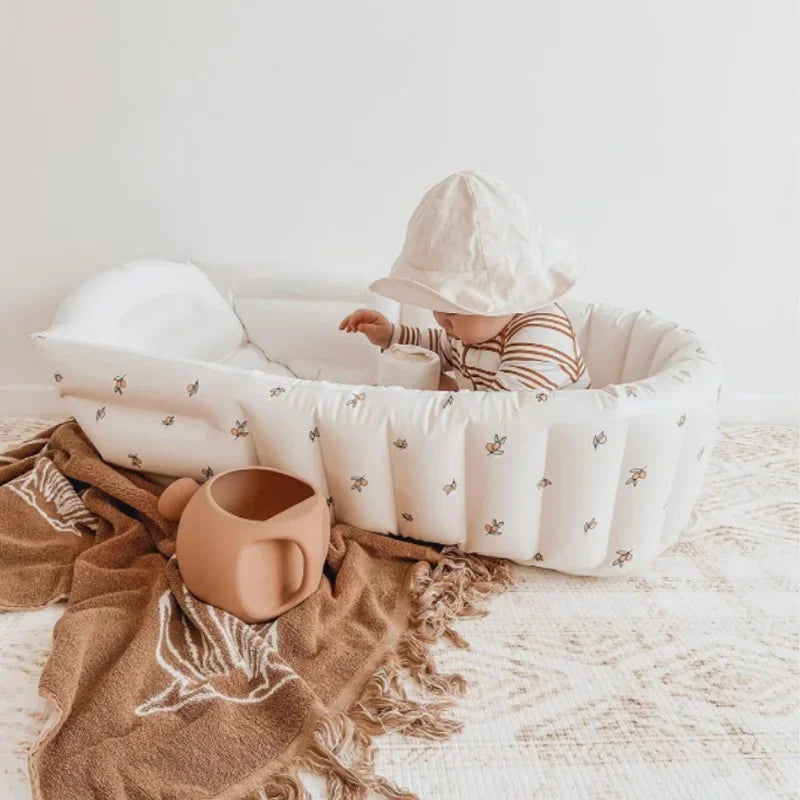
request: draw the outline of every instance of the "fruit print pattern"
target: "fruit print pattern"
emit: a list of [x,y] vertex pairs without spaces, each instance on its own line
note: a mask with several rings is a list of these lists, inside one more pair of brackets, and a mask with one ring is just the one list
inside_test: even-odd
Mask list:
[[[504,455],[503,446],[508,438],[495,433],[492,441],[485,443],[486,456]],[[630,476],[624,484],[635,486],[647,477],[646,467],[639,467],[629,470]],[[235,426],[230,430],[235,439],[249,436],[247,421],[236,420]],[[501,535],[504,522],[493,518],[491,522],[484,525],[486,535]],[[617,556],[612,565],[621,567],[634,558],[632,550],[617,550]],[[114,393],[122,396],[128,385],[125,373],[114,377]],[[351,477],[351,490],[361,493],[368,483],[365,475]],[[602,430],[593,436],[592,445],[595,451],[608,441],[606,431]],[[346,403],[348,407],[355,408],[367,397],[365,392],[354,393]],[[141,469],[143,463],[137,452],[127,454],[133,468]],[[454,479],[442,487],[443,492],[448,496],[457,490],[457,483]],[[199,390],[199,379],[185,387],[189,397],[195,396]],[[203,479],[208,480],[216,474],[208,464],[199,471]],[[404,438],[397,438],[391,444],[400,451],[408,448],[408,441]],[[593,517],[583,525],[584,533],[596,529],[598,522]],[[286,390],[282,385],[270,389],[269,395],[274,398],[280,397]],[[105,419],[108,407],[102,406],[96,410],[96,422]],[[309,439],[313,444],[320,436],[319,427],[314,427],[309,433]],[[162,426],[171,427],[175,422],[175,415],[167,415],[162,420]],[[544,476],[537,484],[537,489],[542,489],[552,485],[552,481]],[[633,386],[624,386],[627,397],[637,397],[637,389]],[[449,393],[441,408],[446,408],[454,403],[454,395]],[[540,403],[549,399],[549,394],[539,391],[535,396]],[[683,413],[676,422],[678,427],[683,427],[689,414]],[[400,515],[407,522],[414,522],[414,516],[406,511]],[[326,505],[332,510],[335,503],[330,495],[326,500]],[[62,373],[54,373],[54,381],[59,384],[63,379]],[[540,551],[532,557],[536,563],[544,560]],[[704,455],[705,447],[701,447],[696,457],[699,462]],[[721,399],[722,385],[717,388],[717,401]]]
[[368,486],[368,481],[363,474],[362,476],[351,476],[351,480],[353,482],[350,488],[361,493],[364,487]]
[[647,476],[646,467],[639,467],[629,470],[630,476],[626,481],[624,485],[631,485],[635,487],[637,486],[639,481],[644,480]]
[[54,382],[59,383],[63,381],[63,376],[61,373],[57,372],[55,373],[54,374]]
[[106,417],[106,406],[101,406],[103,407],[98,408],[96,412],[96,420],[98,422]]
[[621,569],[625,563],[631,561],[633,557],[633,553],[631,548],[631,550],[616,550],[617,558],[613,561],[612,566],[619,566]]
[[496,519],[492,519],[491,523],[483,525],[487,535],[494,535],[494,536],[502,534],[503,521],[497,521]]
[[247,424],[247,421],[240,421],[236,420],[235,426],[231,429],[231,433],[235,439],[246,437],[250,434],[249,433],[246,428]]
[[487,456],[496,455],[503,455],[505,450],[501,449],[507,438],[506,436],[501,437],[495,433],[493,441],[485,444],[485,448],[487,452]]
[[366,395],[363,391],[359,393],[353,393],[351,399],[348,400],[346,404],[349,407],[355,408],[365,399]]

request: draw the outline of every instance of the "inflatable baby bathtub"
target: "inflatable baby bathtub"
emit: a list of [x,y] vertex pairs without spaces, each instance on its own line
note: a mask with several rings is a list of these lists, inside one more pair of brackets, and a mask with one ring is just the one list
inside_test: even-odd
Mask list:
[[339,332],[336,326],[345,313],[362,304],[379,308],[396,322],[424,323],[429,315],[370,296],[359,286],[293,281],[290,269],[279,280],[247,277],[234,283],[227,301],[202,271],[193,265],[148,261],[106,270],[64,299],[50,329],[32,338],[52,367],[58,393],[104,459],[117,465],[160,475],[204,478],[235,466],[261,464],[299,475],[324,494],[334,519],[374,531],[438,543],[575,574],[614,575],[639,570],[675,541],[687,522],[701,487],[717,422],[722,373],[715,349],[692,331],[642,310],[624,310],[600,303],[565,301],[592,377],[593,389],[555,392],[449,393],[374,386],[377,352],[363,337]]

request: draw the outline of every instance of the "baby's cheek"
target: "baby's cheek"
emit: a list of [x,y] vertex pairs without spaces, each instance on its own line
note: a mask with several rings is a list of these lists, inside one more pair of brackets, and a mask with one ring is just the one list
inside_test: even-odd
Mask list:
[[465,317],[454,321],[453,328],[453,334],[466,343],[472,344],[481,342],[492,337],[485,335],[484,327],[486,327],[481,319],[477,319]]

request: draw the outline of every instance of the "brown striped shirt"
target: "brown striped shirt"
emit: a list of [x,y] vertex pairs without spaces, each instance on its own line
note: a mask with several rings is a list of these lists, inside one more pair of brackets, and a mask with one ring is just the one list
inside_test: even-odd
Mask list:
[[469,345],[437,328],[423,330],[405,325],[396,326],[391,343],[409,344],[426,347],[439,355],[443,371],[453,371],[459,388],[486,391],[519,390],[552,391],[565,388],[589,388],[590,380],[570,319],[557,303],[533,311],[515,315],[495,338],[479,344]]

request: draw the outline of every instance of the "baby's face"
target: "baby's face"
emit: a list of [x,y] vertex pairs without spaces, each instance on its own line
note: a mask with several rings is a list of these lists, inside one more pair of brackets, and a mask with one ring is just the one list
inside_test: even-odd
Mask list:
[[447,334],[459,339],[466,344],[479,344],[487,341],[497,336],[513,317],[513,315],[496,316],[487,316],[471,314],[454,314],[442,312],[434,312],[434,317],[439,325],[445,330]]

